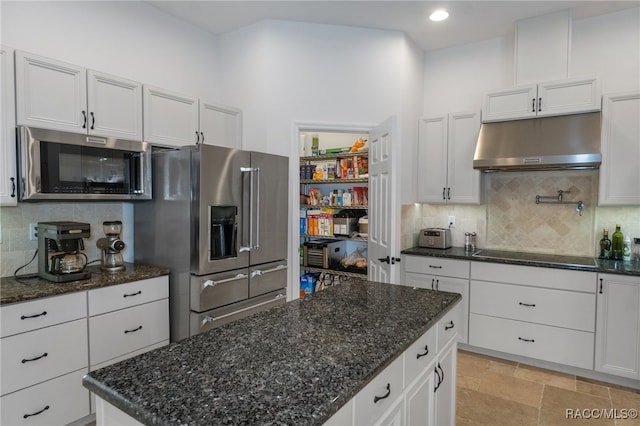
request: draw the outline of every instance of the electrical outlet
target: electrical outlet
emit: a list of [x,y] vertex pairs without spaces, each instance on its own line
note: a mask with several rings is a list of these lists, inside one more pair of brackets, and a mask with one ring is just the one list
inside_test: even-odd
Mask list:
[[34,241],[36,241],[38,236],[37,231],[37,223],[30,223],[28,228],[29,236],[29,240]]
[[448,226],[451,228],[455,227],[455,216],[451,215],[448,218]]

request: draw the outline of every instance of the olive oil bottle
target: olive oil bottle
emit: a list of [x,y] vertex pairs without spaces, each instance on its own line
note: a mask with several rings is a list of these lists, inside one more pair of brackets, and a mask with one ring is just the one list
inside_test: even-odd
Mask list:
[[616,223],[616,229],[611,238],[612,243],[611,254],[611,258],[615,260],[623,260],[624,246],[624,237],[621,231],[621,225]]

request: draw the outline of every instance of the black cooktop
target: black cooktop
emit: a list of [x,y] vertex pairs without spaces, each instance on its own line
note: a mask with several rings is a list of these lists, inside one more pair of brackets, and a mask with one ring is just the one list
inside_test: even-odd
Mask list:
[[550,254],[506,251],[487,249],[482,249],[473,254],[472,257],[492,259],[497,259],[514,260],[526,262],[536,262],[557,264],[566,265],[572,265],[584,267],[592,267],[595,269],[597,266],[595,259],[591,257],[573,256]]

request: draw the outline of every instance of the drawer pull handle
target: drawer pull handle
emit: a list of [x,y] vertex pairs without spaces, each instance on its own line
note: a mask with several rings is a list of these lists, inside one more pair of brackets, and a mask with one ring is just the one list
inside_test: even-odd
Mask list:
[[204,290],[208,287],[213,287],[217,285],[229,282],[240,280],[248,277],[248,275],[241,273],[237,273],[236,276],[229,278],[216,281],[212,280],[207,280],[203,283],[202,284],[202,290]]
[[429,268],[438,269],[442,269],[442,266],[438,265],[429,265]]
[[47,354],[46,352],[40,356],[30,359],[22,359],[22,361],[21,361],[23,364],[28,362],[35,361],[48,356],[48,352]]
[[519,302],[519,305],[527,307],[534,307],[537,305],[533,304],[530,304]]
[[535,342],[535,340],[533,339],[526,339],[519,337],[517,338],[520,340],[526,342]]
[[25,419],[29,417],[38,415],[49,409],[51,407],[48,405],[41,410],[37,412],[30,414],[24,414],[23,417]]
[[390,383],[388,383],[386,387],[387,391],[384,396],[374,396],[374,403],[376,403],[381,400],[389,397],[391,392],[390,389]]
[[422,357],[427,355],[429,353],[428,346],[429,345],[425,345],[425,352],[421,354],[419,353],[418,353],[416,358],[418,359]]
[[42,313],[38,314],[31,315],[27,316],[23,315],[21,316],[21,320],[32,318],[34,318],[47,315],[47,311],[43,311]]
[[123,296],[124,298],[129,297],[131,297],[136,296],[141,294],[142,292],[140,289],[139,291],[134,293],[128,294],[124,294]]
[[138,331],[142,329],[142,325],[140,325],[140,326],[134,329],[130,330],[125,330],[124,332],[125,334],[132,333]]
[[453,321],[449,321],[451,322],[445,326],[445,331],[449,330],[450,329],[454,328],[455,325],[454,325]]

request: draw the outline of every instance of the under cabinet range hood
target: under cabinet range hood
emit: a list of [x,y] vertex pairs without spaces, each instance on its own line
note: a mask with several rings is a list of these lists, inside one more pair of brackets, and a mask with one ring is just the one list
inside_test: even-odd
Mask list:
[[485,123],[481,125],[472,167],[485,171],[550,170],[559,169],[591,169],[598,168],[602,160],[600,139],[601,119],[600,112],[577,114],[498,122]]

